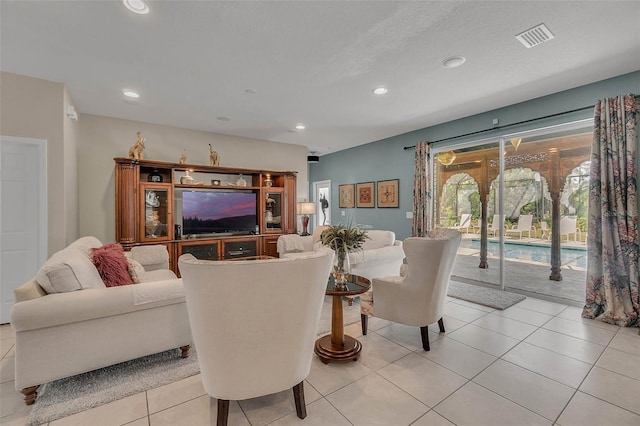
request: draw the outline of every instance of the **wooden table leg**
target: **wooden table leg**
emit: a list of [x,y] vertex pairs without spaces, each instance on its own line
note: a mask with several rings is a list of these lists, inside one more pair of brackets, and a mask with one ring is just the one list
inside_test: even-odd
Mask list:
[[344,330],[343,313],[342,298],[339,296],[332,296],[332,314],[331,337],[331,343],[334,348],[344,348]]
[[315,352],[323,363],[336,362],[356,361],[359,357],[362,347],[361,343],[356,339],[350,336],[344,334],[343,311],[342,300],[342,296],[332,296],[332,317],[331,334],[320,338],[316,341],[315,348]]

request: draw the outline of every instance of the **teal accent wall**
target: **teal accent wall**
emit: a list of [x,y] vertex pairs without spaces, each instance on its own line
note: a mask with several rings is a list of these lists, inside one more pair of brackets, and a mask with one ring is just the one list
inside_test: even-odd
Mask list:
[[[594,105],[600,99],[629,93],[640,94],[640,70],[635,72],[494,110],[399,135],[320,157],[320,163],[309,165],[309,194],[313,194],[313,181],[331,180],[331,195],[330,206],[332,223],[369,225],[374,229],[385,229],[395,231],[397,240],[407,238],[411,233],[411,219],[406,219],[406,212],[412,212],[414,151],[402,149],[422,141],[433,141],[491,128],[493,119],[497,118],[501,126]],[[339,209],[338,204],[338,184],[378,181],[399,178],[400,208],[357,208]],[[534,129],[593,117],[593,109],[582,111],[502,129],[443,143],[436,146],[453,146],[463,142],[488,138],[514,132]],[[340,215],[343,210],[346,216]]]

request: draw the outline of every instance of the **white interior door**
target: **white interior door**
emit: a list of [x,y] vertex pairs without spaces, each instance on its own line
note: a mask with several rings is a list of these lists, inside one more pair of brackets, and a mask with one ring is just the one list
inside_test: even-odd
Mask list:
[[0,324],[9,322],[10,310],[15,300],[13,291],[36,273],[46,258],[47,251],[46,200],[46,141],[16,137],[0,136],[0,266]]
[[313,183],[314,191],[314,200],[316,204],[316,212],[314,224],[314,228],[318,226],[331,224],[331,208],[330,204],[331,198],[331,180],[325,180],[323,181],[318,181]]

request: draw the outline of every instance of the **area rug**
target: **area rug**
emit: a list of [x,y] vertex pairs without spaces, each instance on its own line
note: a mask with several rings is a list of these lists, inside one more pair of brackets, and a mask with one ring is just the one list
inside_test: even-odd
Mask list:
[[471,302],[498,309],[503,310],[527,298],[522,295],[505,291],[497,290],[478,285],[464,283],[451,280],[449,284],[448,295],[452,297]]
[[[178,349],[168,351],[67,378],[45,384],[39,389],[38,396],[28,419],[28,426],[39,425],[142,392],[198,374],[199,368],[196,349],[192,347],[189,358],[184,359],[180,358]],[[331,308],[332,298],[328,295],[324,301],[317,335],[324,334],[330,331],[331,323]],[[343,317],[345,326],[360,321],[359,298],[356,298],[352,306],[348,306],[347,302],[343,302]]]
[[45,384],[39,390],[36,402],[32,408],[27,425],[32,426],[39,425],[95,407],[185,378],[199,373],[198,359],[196,351],[192,348],[189,357],[184,359],[180,357],[180,350],[176,349],[140,358]]

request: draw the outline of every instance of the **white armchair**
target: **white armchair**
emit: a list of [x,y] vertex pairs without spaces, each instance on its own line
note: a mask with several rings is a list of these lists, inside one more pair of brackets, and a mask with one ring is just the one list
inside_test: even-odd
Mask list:
[[404,248],[407,260],[406,269],[402,275],[398,276],[372,279],[372,289],[360,297],[362,333],[367,335],[367,320],[370,315],[407,325],[420,327],[423,347],[424,351],[429,351],[428,325],[438,321],[440,332],[444,332],[443,313],[450,277],[461,240],[461,233],[455,230],[441,228],[431,232],[428,238],[411,237],[404,240]]
[[229,400],[242,400],[279,392],[293,387],[297,417],[307,417],[302,382],[309,374],[316,334],[333,257],[333,252],[319,252],[293,259],[218,261],[198,260],[189,253],[179,257],[179,267],[183,280],[188,313],[201,371],[204,388],[211,397],[211,412],[212,420],[216,397],[218,425],[225,425],[228,418]]

